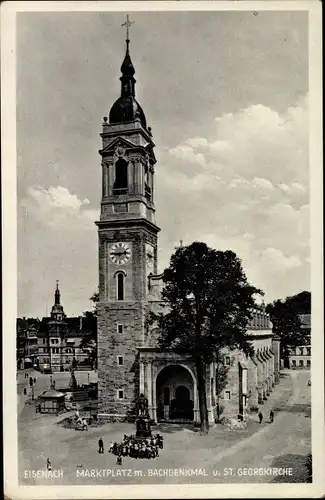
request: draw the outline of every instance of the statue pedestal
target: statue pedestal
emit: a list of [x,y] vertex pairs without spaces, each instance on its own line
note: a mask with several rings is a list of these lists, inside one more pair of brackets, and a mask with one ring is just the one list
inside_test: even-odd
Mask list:
[[136,424],[136,437],[139,438],[146,438],[151,437],[151,430],[149,417],[148,419],[147,416],[138,416],[135,422]]

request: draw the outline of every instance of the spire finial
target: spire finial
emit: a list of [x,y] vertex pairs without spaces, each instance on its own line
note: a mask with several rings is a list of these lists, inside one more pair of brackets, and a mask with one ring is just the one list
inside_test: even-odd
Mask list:
[[60,297],[59,284],[59,280],[56,280],[56,284],[55,297],[55,305],[60,305]]
[[122,77],[120,78],[122,82],[122,96],[130,95],[134,95],[134,85],[135,81],[133,77],[135,73],[135,70],[132,63],[129,51],[129,28],[134,22],[129,21],[129,16],[127,15],[126,22],[121,25],[126,27],[126,51],[124,60],[122,64],[121,69]]
[[128,47],[129,41],[130,43],[129,36],[129,27],[136,22],[131,22],[129,19],[129,15],[127,15],[126,18],[126,22],[121,25],[126,27],[126,42]]

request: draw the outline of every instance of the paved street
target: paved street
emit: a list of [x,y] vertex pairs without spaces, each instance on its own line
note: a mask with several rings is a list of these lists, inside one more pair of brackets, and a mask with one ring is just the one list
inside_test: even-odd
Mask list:
[[[260,425],[254,415],[245,430],[235,431],[220,425],[214,427],[207,436],[200,436],[197,431],[185,426],[161,424],[153,432],[159,431],[164,437],[164,448],[155,460],[138,460],[127,457],[123,459],[122,467],[116,467],[116,457],[110,454],[99,455],[97,449],[98,438],[103,437],[106,446],[111,441],[120,441],[124,434],[130,434],[136,432],[133,424],[108,424],[83,432],[64,428],[57,422],[63,417],[35,414],[35,409],[27,404],[22,412],[19,421],[19,478],[25,484],[84,484],[181,483],[233,483],[237,482],[252,483],[275,482],[279,481],[290,482],[304,481],[305,467],[305,458],[311,448],[310,389],[307,385],[310,374],[306,371],[293,371],[284,373],[279,384],[262,407],[264,422]],[[24,469],[44,469],[47,456],[51,458],[53,470],[63,469],[63,478],[54,479],[24,479]],[[241,475],[243,468],[253,468],[282,467],[292,468],[292,476],[276,477],[271,475],[253,476]],[[184,469],[188,468],[205,470],[207,475],[186,477],[180,476],[154,476],[153,470]],[[84,471],[95,469],[111,470],[109,477],[86,477]],[[272,425],[267,421],[270,409],[275,411],[275,420]],[[130,469],[130,476],[121,477],[123,469]]]

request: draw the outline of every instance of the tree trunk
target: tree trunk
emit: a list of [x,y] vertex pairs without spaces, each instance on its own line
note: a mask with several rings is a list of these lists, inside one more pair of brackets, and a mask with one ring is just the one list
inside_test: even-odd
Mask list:
[[197,383],[198,387],[199,407],[201,426],[201,433],[206,434],[209,432],[209,428],[208,415],[206,395],[205,374],[204,372],[205,368],[205,364],[199,354],[196,358]]

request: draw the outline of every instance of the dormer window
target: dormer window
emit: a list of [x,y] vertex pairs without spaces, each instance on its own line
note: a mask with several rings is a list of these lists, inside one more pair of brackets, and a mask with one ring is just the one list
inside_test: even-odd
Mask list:
[[128,190],[128,165],[127,161],[121,158],[116,161],[115,166],[115,181],[113,191],[114,194],[126,194]]

